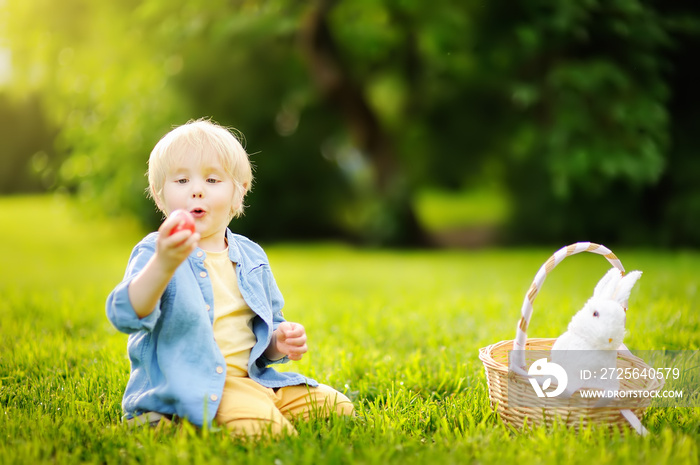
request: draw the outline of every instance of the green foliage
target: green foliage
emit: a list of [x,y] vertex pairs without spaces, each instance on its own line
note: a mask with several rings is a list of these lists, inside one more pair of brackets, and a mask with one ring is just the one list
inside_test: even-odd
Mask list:
[[0,91],[0,139],[2,143],[2,154],[0,168],[0,194],[21,193],[42,191],[55,186],[58,171],[63,157],[55,153],[53,146],[56,131],[46,119],[40,100],[35,94],[21,98],[14,98]]
[[[584,237],[613,242],[668,244],[675,234],[669,221],[659,229],[664,214],[662,205],[680,200],[681,196],[672,200],[661,186],[666,173],[680,173],[684,164],[695,156],[688,153],[682,158],[668,153],[679,149],[677,142],[671,146],[671,118],[669,100],[673,90],[681,98],[690,94],[687,88],[671,88],[668,73],[691,62],[671,53],[691,36],[689,24],[697,24],[697,15],[684,15],[686,28],[680,35],[670,13],[641,0],[623,0],[612,2],[584,1],[539,2],[532,1],[505,8],[495,3],[477,38],[490,41],[492,52],[482,56],[483,62],[511,94],[512,116],[502,128],[513,135],[509,139],[507,181],[513,200],[511,227],[514,240],[547,241]],[[697,153],[697,146],[686,145],[690,152]]]
[[55,146],[60,153],[70,153],[70,158],[61,166],[59,177],[62,187],[89,199],[99,198],[103,209],[114,212],[126,209],[138,212],[143,218],[153,216],[153,206],[148,203],[142,193],[146,186],[144,174],[148,154],[158,138],[172,126],[172,121],[185,112],[166,84],[169,76],[168,60],[147,46],[149,38],[135,20],[134,2],[87,2],[76,0],[59,4],[35,0],[26,2],[7,2],[4,8],[13,21],[8,25],[8,36],[13,55],[13,90],[17,92],[38,89],[52,122],[61,128]]
[[[169,464],[278,463],[485,463],[658,464],[697,463],[700,417],[694,408],[651,409],[644,421],[651,433],[646,439],[629,433],[610,435],[594,428],[577,434],[560,426],[517,433],[504,426],[490,410],[483,367],[477,357],[478,348],[513,337],[522,299],[537,269],[553,250],[539,249],[492,250],[479,252],[395,252],[360,250],[337,245],[267,247],[275,275],[287,302],[285,315],[306,325],[311,350],[303,360],[286,367],[314,377],[349,394],[359,411],[356,419],[297,423],[299,437],[248,441],[232,438],[223,430],[198,431],[187,424],[173,428],[130,430],[120,424],[120,400],[129,374],[125,336],[112,329],[103,313],[106,295],[121,278],[130,248],[143,234],[132,221],[83,214],[78,205],[61,198],[16,198],[0,199],[1,254],[10,265],[0,271],[0,427],[0,453],[3,463],[157,463]],[[700,257],[696,252],[661,253],[632,249],[616,251],[627,268],[646,272],[630,299],[627,344],[634,349],[700,349],[700,317],[694,310],[700,303],[696,280]],[[607,266],[601,257],[584,254],[567,259],[551,274],[537,298],[530,335],[552,338],[564,330],[570,317],[586,299]]]
[[483,124],[482,111],[500,112],[489,99],[488,78],[480,75],[476,53],[474,32],[485,7],[477,2],[449,2],[429,3],[417,1],[351,2],[338,2],[332,13],[333,32],[357,81],[364,87],[377,114],[393,136],[407,175],[414,185],[437,184],[456,189],[479,178],[482,160],[490,154],[489,150],[495,135],[488,124]]
[[[4,166],[31,166],[46,187],[57,186],[98,202],[107,211],[130,210],[151,228],[161,219],[144,195],[146,160],[155,142],[174,125],[207,115],[244,133],[259,175],[248,203],[256,205],[238,225],[240,231],[262,238],[286,237],[375,236],[374,242],[399,239],[409,228],[410,211],[422,189],[456,190],[489,184],[505,186],[511,197],[511,238],[541,242],[583,237],[616,242],[624,239],[622,224],[636,231],[632,243],[699,244],[700,194],[692,176],[697,158],[694,55],[700,35],[700,13],[694,5],[633,0],[579,0],[506,2],[383,0],[293,2],[288,0],[238,2],[189,0],[174,4],[160,0],[110,2],[25,0],[0,2],[0,47],[11,56],[11,82],[5,84],[7,95],[35,95],[43,116],[35,121],[37,134],[51,135],[58,129],[55,147],[19,142],[1,154]],[[348,77],[364,98],[396,153],[400,172],[392,189],[377,189],[378,166],[371,156],[361,150],[345,120],[314,87],[301,39],[318,5],[328,5],[331,34]],[[0,100],[0,114],[20,114],[24,111]],[[3,182],[4,191],[17,189]]]
[[235,225],[239,231],[262,239],[279,236],[281,231],[290,238],[311,238],[339,234],[341,230],[338,211],[349,196],[349,190],[335,163],[322,156],[322,144],[334,120],[321,110],[309,85],[307,73],[300,60],[295,40],[301,9],[272,3],[245,8],[227,3],[193,2],[190,7],[192,11],[175,9],[161,2],[152,1],[143,8],[149,12],[145,22],[154,26],[154,37],[160,50],[178,57],[181,67],[173,78],[173,87],[195,115],[212,115],[222,124],[235,127],[243,133],[257,175],[247,203],[255,206]]
[[668,63],[663,53],[670,40],[655,11],[641,2],[633,0],[612,2],[531,2],[513,26],[518,38],[507,66],[515,72],[517,81],[513,83],[513,98],[527,122],[520,127],[513,141],[515,158],[538,159],[549,173],[555,195],[566,198],[574,185],[596,190],[596,184],[618,179],[639,185],[656,181],[662,172],[667,145],[668,115],[665,106],[669,91],[662,74]]

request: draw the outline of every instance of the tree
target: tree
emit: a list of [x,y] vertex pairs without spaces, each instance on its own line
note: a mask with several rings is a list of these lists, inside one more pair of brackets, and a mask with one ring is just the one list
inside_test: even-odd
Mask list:
[[236,228],[259,239],[348,236],[375,243],[408,244],[426,240],[412,210],[414,191],[429,186],[460,190],[488,179],[506,183],[513,199],[512,232],[521,240],[619,239],[621,231],[640,230],[639,241],[661,240],[652,228],[654,221],[667,221],[666,231],[683,222],[684,237],[691,237],[694,228],[681,213],[695,201],[683,200],[672,215],[664,206],[681,197],[695,200],[697,191],[686,178],[694,165],[687,155],[697,151],[682,121],[692,121],[692,111],[671,98],[670,82],[684,82],[670,73],[673,65],[691,54],[669,51],[696,32],[698,12],[687,6],[688,16],[645,0],[579,0],[504,2],[393,0],[318,0],[308,3],[285,0],[188,0],[174,4],[160,0],[114,2],[6,0],[0,7],[6,13],[0,32],[13,57],[13,92],[37,93],[49,124],[60,128],[55,151],[70,155],[57,171],[59,183],[108,209],[130,208],[153,227],[161,219],[144,195],[146,159],[155,142],[174,125],[204,115],[241,130],[258,171],[249,209]]
[[365,225],[369,237],[376,241],[416,245],[427,243],[427,237],[417,219],[401,165],[398,160],[393,140],[384,128],[380,119],[365,97],[363,86],[357,83],[342,56],[331,30],[329,17],[335,0],[321,1],[308,13],[301,32],[303,46],[311,74],[321,93],[331,106],[341,113],[356,146],[370,160],[373,168],[372,192],[378,200],[376,208]]
[[508,180],[514,203],[513,230],[519,239],[546,241],[585,236],[618,240],[643,224],[644,210],[640,203],[644,188],[658,182],[665,170],[669,138],[667,101],[670,92],[664,73],[669,64],[665,55],[671,42],[662,17],[649,3],[640,0],[550,2],[533,0],[517,3],[493,2],[477,36],[491,47],[491,52],[481,55],[483,67],[501,79],[502,89],[510,94],[513,116],[505,128],[509,134]]

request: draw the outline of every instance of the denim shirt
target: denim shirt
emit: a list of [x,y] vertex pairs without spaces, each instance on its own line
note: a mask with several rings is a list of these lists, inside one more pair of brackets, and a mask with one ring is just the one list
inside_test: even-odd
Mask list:
[[[215,341],[213,331],[214,301],[211,283],[204,265],[205,251],[197,249],[179,266],[152,313],[144,318],[137,317],[128,295],[128,285],[155,254],[158,233],[150,233],[133,249],[123,281],[107,296],[106,311],[108,319],[119,331],[129,334],[127,349],[132,371],[121,403],[127,419],[149,411],[180,416],[199,426],[211,424],[220,403],[226,376],[226,362]],[[303,384],[318,386],[317,382],[300,374],[276,371],[267,365],[287,361],[286,357],[277,361],[268,360],[263,354],[271,340],[272,333],[284,319],[281,311],[284,302],[270,269],[267,257],[262,248],[250,240],[227,230],[229,257],[235,265],[241,295],[256,315],[253,321],[253,332],[258,340],[251,351],[248,367],[248,376],[265,387],[272,388]]]

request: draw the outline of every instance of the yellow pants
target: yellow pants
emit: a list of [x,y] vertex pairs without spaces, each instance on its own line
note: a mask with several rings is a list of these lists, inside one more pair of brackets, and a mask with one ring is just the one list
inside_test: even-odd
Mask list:
[[325,418],[335,412],[339,415],[354,415],[354,408],[350,400],[343,394],[326,385],[315,387],[303,385],[283,387],[275,390],[263,386],[247,377],[227,376],[221,401],[215,419],[219,424],[224,425],[235,434],[254,436],[269,432],[276,436],[282,433],[295,435],[296,431],[289,420],[298,419],[306,420],[312,417]]

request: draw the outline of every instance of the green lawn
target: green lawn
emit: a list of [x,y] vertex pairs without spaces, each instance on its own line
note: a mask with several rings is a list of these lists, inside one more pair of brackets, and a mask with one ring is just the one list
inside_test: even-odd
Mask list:
[[[121,218],[104,219],[68,201],[47,197],[0,198],[0,436],[0,464],[13,463],[258,463],[262,464],[321,463],[553,463],[580,464],[699,463],[700,412],[698,408],[650,409],[644,421],[651,434],[643,439],[631,433],[610,435],[596,428],[579,434],[561,427],[515,432],[504,426],[490,408],[479,348],[514,336],[523,296],[541,263],[557,248],[468,251],[394,251],[360,250],[336,244],[302,245],[273,245],[266,247],[279,285],[286,299],[285,317],[307,326],[310,351],[303,361],[286,366],[346,392],[355,402],[359,417],[346,421],[316,421],[297,425],[300,433],[296,438],[250,442],[231,438],[223,431],[199,431],[187,426],[163,430],[127,429],[120,424],[122,393],[127,379],[126,336],[113,330],[103,314],[105,297],[121,277],[131,248],[144,234],[132,221]],[[629,302],[627,346],[634,349],[699,349],[700,341],[699,253],[638,250],[614,250],[628,269],[645,271]],[[530,336],[557,337],[607,268],[604,258],[587,254],[569,258],[552,273],[536,301]]]
[[491,186],[485,186],[466,191],[448,192],[437,190],[423,190],[417,196],[415,205],[419,219],[430,231],[470,227],[501,226],[507,219],[509,212],[509,205],[507,197],[502,190]]

